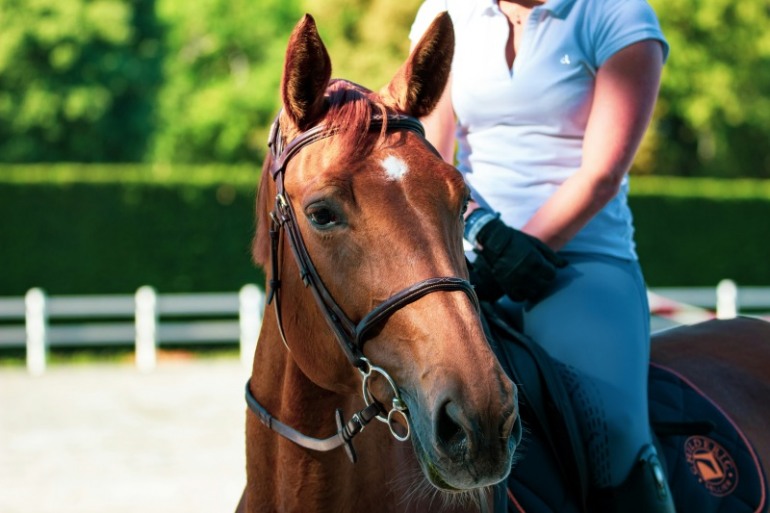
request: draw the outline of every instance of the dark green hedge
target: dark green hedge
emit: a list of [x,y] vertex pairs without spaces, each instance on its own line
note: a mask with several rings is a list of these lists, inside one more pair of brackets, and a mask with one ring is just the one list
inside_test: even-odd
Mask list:
[[[192,167],[92,166],[66,165],[49,167],[0,167],[0,296],[24,294],[30,287],[38,286],[53,294],[126,293],[148,283],[161,292],[217,291],[236,290],[246,283],[263,283],[262,273],[251,263],[250,247],[254,226],[254,197],[259,168],[210,166]],[[770,182],[648,178],[633,177],[630,202],[636,219],[638,251],[650,286],[712,286],[725,277],[736,280],[739,285],[770,285]]]
[[739,285],[770,285],[770,201],[764,200],[717,201],[698,198],[634,197],[630,201],[636,215],[638,251],[647,281],[652,286],[685,286],[714,285],[724,278],[734,279]]
[[629,202],[635,217],[637,249],[649,286],[714,286],[724,278],[734,279],[739,285],[770,285],[770,180],[691,179],[667,177],[632,177]]
[[[250,249],[254,226],[254,198],[258,174],[258,167],[234,169],[210,167],[155,170],[148,168],[114,168],[60,166],[47,172],[42,168],[15,168],[14,172],[0,168],[0,295],[20,295],[34,285],[54,294],[119,293],[133,292],[141,285],[150,284],[160,292],[220,291],[237,290],[245,283],[263,283],[262,275],[251,262]],[[48,181],[42,180],[42,174],[48,174]]]

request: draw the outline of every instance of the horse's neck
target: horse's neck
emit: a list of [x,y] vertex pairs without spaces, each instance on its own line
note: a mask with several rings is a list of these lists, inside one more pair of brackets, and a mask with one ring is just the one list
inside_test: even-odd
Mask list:
[[[305,375],[295,361],[290,351],[283,343],[274,312],[270,308],[265,314],[255,354],[250,384],[255,397],[274,417],[307,435],[322,438],[330,436],[330,430],[335,426],[334,409],[347,406],[350,398],[327,390],[317,385]],[[295,337],[307,345],[311,342],[307,339],[310,335]],[[308,333],[317,333],[328,328],[322,325],[317,327],[317,331],[308,330]],[[351,375],[357,371],[351,364],[349,371]],[[328,405],[335,405],[327,412],[324,408]],[[329,418],[318,418],[325,415]]]
[[[380,484],[389,470],[386,447],[390,445],[389,435],[375,422],[354,440],[361,461],[354,465],[349,461],[343,448],[338,448],[328,452],[318,452],[300,447],[263,426],[251,412],[247,418],[247,462],[248,474],[247,511],[351,511],[361,503],[361,489],[367,481],[377,479]],[[302,373],[281,341],[272,316],[266,315],[257,348],[251,382],[254,396],[275,418],[308,436],[319,438],[326,438],[336,433],[335,408],[342,408],[346,419],[363,406],[362,398],[339,396],[317,386]],[[378,511],[376,504],[384,499],[375,487],[369,511]],[[378,466],[369,477],[360,474],[375,462]],[[375,439],[380,443],[379,447],[372,443]]]

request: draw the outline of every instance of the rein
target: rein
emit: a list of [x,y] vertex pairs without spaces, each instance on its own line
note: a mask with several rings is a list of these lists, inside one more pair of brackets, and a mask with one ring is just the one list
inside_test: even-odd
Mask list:
[[[387,424],[393,436],[401,442],[410,438],[410,427],[406,405],[399,393],[398,387],[385,370],[372,364],[363,354],[363,346],[373,328],[383,323],[395,312],[430,293],[440,291],[461,291],[468,295],[475,308],[479,311],[479,303],[473,287],[467,280],[457,277],[436,277],[425,279],[398,292],[375,307],[357,323],[350,319],[334,299],[324,284],[313,263],[302,238],[295,213],[284,187],[284,177],[288,163],[300,150],[313,143],[333,136],[338,132],[320,123],[297,136],[285,146],[277,117],[271,128],[268,144],[273,158],[270,173],[276,184],[275,206],[271,214],[271,226],[270,230],[272,262],[268,300],[274,304],[279,331],[284,345],[288,348],[282,322],[280,302],[280,275],[279,254],[281,234],[286,233],[301,277],[306,287],[310,287],[320,310],[346,356],[362,377],[362,393],[366,406],[345,423],[340,409],[336,410],[337,434],[325,439],[308,437],[274,418],[252,395],[248,381],[246,385],[246,400],[249,407],[265,426],[301,446],[316,451],[327,451],[343,446],[352,462],[357,460],[351,439],[375,418]],[[373,115],[369,128],[369,132],[407,130],[424,137],[423,127],[417,119],[409,116],[391,114],[386,116]],[[393,391],[392,408],[387,411],[369,392],[369,379],[377,375],[385,377]],[[406,423],[406,434],[401,434],[394,427],[398,414]]]

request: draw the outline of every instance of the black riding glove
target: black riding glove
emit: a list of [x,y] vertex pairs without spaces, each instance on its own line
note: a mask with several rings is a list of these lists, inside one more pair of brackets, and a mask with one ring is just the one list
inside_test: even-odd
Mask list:
[[494,303],[505,293],[498,283],[491,269],[486,261],[478,258],[473,262],[468,262],[469,279],[475,290],[479,300]]
[[533,300],[538,299],[555,278],[557,269],[567,266],[567,262],[539,239],[507,226],[498,217],[485,223],[478,232],[476,239],[480,247],[475,250],[480,269],[487,265],[498,284],[513,301]]

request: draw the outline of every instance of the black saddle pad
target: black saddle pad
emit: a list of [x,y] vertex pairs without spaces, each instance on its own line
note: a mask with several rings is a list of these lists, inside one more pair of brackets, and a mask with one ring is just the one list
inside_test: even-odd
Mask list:
[[482,303],[484,325],[492,348],[505,371],[519,387],[519,412],[524,426],[524,436],[517,450],[509,478],[495,490],[495,513],[582,513],[581,505],[586,486],[585,463],[574,415],[556,366],[544,350],[513,329],[496,313],[493,306],[487,303]]
[[[679,513],[763,513],[767,507],[767,481],[760,461],[750,442],[726,414],[697,388],[675,372],[656,364],[651,364],[649,384],[651,422],[658,430],[658,446],[666,465],[674,502]],[[512,513],[576,513],[581,511],[572,477],[566,475],[542,429],[535,423],[530,423],[516,463],[506,484],[507,502],[505,508],[496,510]],[[528,407],[523,403],[521,414],[526,419]]]
[[[529,424],[525,421],[525,435],[520,446],[517,450],[517,456],[509,477],[505,483],[507,498],[505,508],[496,507],[495,512],[520,513],[582,513],[575,482],[563,472],[562,467],[551,446],[546,440],[543,432],[536,423]],[[521,404],[522,418],[526,418],[527,408]]]
[[[650,402],[650,420],[657,432],[661,457],[665,462],[678,513],[763,513],[767,506],[767,482],[756,452],[739,428],[709,399],[685,379],[674,372],[656,364],[651,364],[648,386]],[[504,323],[486,304],[484,318],[491,345],[505,370],[520,387],[520,413],[524,423],[525,433],[509,478],[496,489],[496,512],[521,513],[582,513],[585,509],[586,479],[585,458],[575,438],[576,422],[571,409],[562,403],[566,401],[554,363],[533,344]]]
[[658,438],[667,467],[671,487],[677,511],[697,513],[758,513],[765,512],[767,483],[760,461],[750,442],[729,417],[696,387],[672,370],[653,363],[650,368],[649,390],[651,423],[657,427],[697,425],[707,421],[712,429],[688,430],[685,426],[678,434],[676,429],[658,429]]

